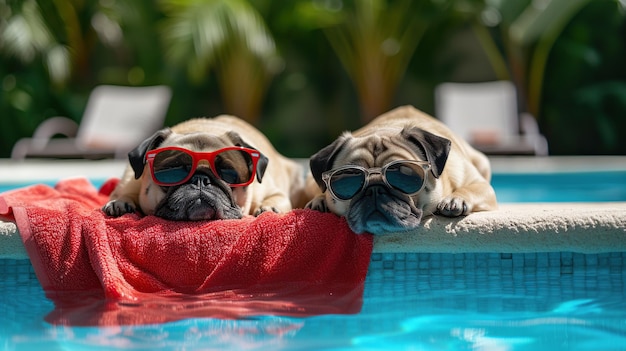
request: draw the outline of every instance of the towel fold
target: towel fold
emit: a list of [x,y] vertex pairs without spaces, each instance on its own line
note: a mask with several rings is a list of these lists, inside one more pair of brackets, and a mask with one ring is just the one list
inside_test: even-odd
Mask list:
[[[242,219],[194,222],[174,222],[151,216],[126,215],[116,218],[107,217],[100,209],[106,201],[117,180],[108,181],[98,192],[87,179],[75,178],[61,181],[54,187],[37,185],[0,194],[0,216],[16,223],[40,283],[57,307],[51,318],[58,323],[89,324],[134,323],[151,323],[198,316],[228,318],[262,314],[305,315],[325,313],[355,313],[360,310],[362,291],[372,248],[371,235],[357,235],[351,232],[344,219],[331,214],[307,210],[294,210],[285,214],[265,213],[257,217],[248,216]],[[70,296],[80,292],[96,299],[98,307],[77,302]],[[99,311],[87,317],[73,318],[87,311]],[[155,313],[146,313],[147,307]]]

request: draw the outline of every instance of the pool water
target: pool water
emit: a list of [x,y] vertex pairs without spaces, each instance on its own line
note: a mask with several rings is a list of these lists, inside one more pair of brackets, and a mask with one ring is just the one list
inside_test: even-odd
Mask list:
[[[492,178],[491,183],[497,195],[498,201],[504,203],[533,202],[587,202],[626,201],[626,171],[590,171],[588,172],[557,172],[535,173],[495,173]],[[15,182],[0,184],[0,193],[9,190],[31,185],[32,183]],[[103,184],[107,179],[91,179],[96,189]],[[43,183],[53,187],[56,181],[44,181]]]
[[491,182],[497,195],[498,201],[510,203],[523,202],[593,202],[616,201],[626,201],[626,171],[590,171],[587,172],[526,173],[498,173],[494,174]]
[[[39,182],[21,182],[17,181],[11,182],[0,183],[0,193],[29,186],[36,184],[42,184],[54,187],[57,182],[58,181],[47,180]],[[94,186],[97,189],[105,183],[107,179],[90,179],[90,181]]]
[[[169,323],[138,326],[125,325],[102,327],[88,327],[49,324],[45,321],[55,306],[47,300],[26,260],[1,260],[0,296],[4,302],[0,306],[0,345],[5,350],[108,350],[112,348],[130,350],[534,350],[626,350],[626,269],[626,254],[618,253],[595,254],[549,253],[515,254],[387,254],[373,253],[361,312],[353,315],[324,315],[301,318],[266,316],[236,320],[205,318],[185,319]],[[8,272],[11,265],[21,273]]]

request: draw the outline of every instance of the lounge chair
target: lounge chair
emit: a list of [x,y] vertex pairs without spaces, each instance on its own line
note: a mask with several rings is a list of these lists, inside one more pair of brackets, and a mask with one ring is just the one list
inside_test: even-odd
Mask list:
[[[95,88],[90,95],[85,111],[79,125],[68,117],[53,117],[46,120],[37,127],[32,138],[23,138],[17,141],[12,150],[11,159],[20,160],[28,157],[43,158],[125,158],[129,151],[162,126],[171,98],[171,89],[166,86],[134,87],[102,85]],[[52,138],[58,135],[66,136],[63,138]]]
[[443,83],[435,89],[435,102],[436,116],[458,134],[479,150],[487,154],[498,155],[534,155],[543,156],[548,155],[548,144],[546,139],[540,132],[535,118],[527,113],[519,113],[517,102],[517,92],[513,83],[509,81],[495,81],[476,83]]

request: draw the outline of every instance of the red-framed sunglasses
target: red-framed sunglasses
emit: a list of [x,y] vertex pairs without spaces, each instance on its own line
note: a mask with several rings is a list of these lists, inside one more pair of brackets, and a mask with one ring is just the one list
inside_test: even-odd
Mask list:
[[207,161],[213,174],[233,187],[250,185],[254,180],[258,161],[262,156],[258,150],[244,147],[232,146],[209,152],[195,152],[181,147],[165,147],[151,150],[146,153],[146,160],[149,165],[153,181],[160,186],[173,186],[185,183],[194,175],[200,161]]

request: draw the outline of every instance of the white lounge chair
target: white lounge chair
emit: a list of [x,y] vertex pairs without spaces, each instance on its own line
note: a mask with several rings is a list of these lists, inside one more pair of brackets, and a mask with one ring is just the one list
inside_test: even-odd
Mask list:
[[[134,87],[102,85],[95,88],[90,95],[85,111],[79,125],[68,117],[55,117],[47,119],[38,126],[31,138],[22,138],[15,143],[11,155],[12,159],[20,160],[27,157],[82,158],[126,158],[129,151],[150,135],[163,126],[164,120],[171,98],[171,89],[166,86]],[[62,134],[65,138],[52,138]]]
[[442,83],[435,89],[435,102],[436,116],[450,128],[478,149],[487,154],[528,154],[542,156],[548,155],[548,144],[546,139],[540,132],[535,118],[531,114],[518,112],[517,97],[517,92],[513,83],[509,81],[494,81],[477,83]]

